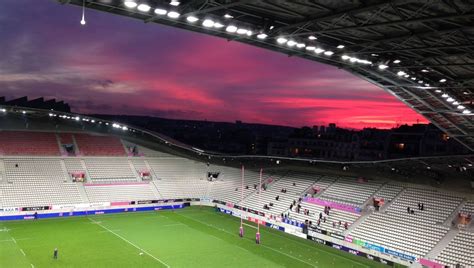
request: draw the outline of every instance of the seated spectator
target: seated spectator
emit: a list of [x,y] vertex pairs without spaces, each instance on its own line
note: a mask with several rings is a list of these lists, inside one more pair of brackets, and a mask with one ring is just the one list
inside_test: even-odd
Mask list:
[[296,186],[296,184],[297,183],[293,182],[293,186]]
[[277,201],[279,201],[279,195],[277,195],[275,199]]

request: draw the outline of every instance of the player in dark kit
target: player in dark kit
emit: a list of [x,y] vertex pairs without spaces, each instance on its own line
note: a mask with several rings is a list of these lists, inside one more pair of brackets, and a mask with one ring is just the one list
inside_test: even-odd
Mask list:
[[242,226],[239,228],[239,236],[242,237],[244,236],[244,230]]
[[56,248],[54,249],[53,258],[56,259],[58,258],[58,249]]
[[260,234],[258,231],[256,234],[256,244],[260,244]]

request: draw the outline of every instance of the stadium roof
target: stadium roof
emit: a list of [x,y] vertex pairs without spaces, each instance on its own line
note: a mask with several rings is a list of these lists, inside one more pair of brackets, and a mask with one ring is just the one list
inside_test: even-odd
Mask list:
[[265,48],[287,54],[332,65],[350,72],[379,86],[428,119],[446,133],[474,152],[474,109],[473,105],[474,87],[474,2],[467,0],[393,0],[389,1],[327,0],[302,0],[292,1],[242,0],[238,1],[222,0],[184,0],[178,1],[142,0],[56,0],[64,4],[72,4],[142,20],[147,23],[158,23],[204,33]]

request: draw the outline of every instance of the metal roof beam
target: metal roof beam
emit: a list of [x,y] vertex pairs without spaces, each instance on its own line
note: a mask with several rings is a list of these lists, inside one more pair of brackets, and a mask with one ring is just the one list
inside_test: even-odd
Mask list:
[[305,32],[301,33],[292,34],[291,36],[298,36],[302,35],[315,34],[330,33],[351,30],[360,30],[364,29],[377,27],[396,26],[400,26],[408,24],[417,23],[422,23],[434,21],[439,21],[452,19],[467,18],[474,18],[474,13],[468,13],[466,14],[455,14],[444,16],[427,17],[408,20],[400,20],[381,23],[368,24],[366,25],[350,26],[335,28],[331,28]]
[[237,1],[222,5],[206,8],[200,10],[194,11],[189,12],[182,15],[182,16],[195,15],[206,13],[210,13],[212,12],[239,6],[247,4],[253,2],[252,0],[239,0],[241,1]]
[[466,44],[464,45],[449,45],[441,46],[421,47],[411,47],[398,49],[380,50],[374,50],[366,51],[354,52],[344,53],[348,55],[365,54],[370,54],[374,53],[379,54],[387,53],[406,52],[414,51],[433,50],[453,49],[474,48],[474,44]]
[[[366,6],[360,6],[354,7],[339,11],[329,12],[325,14],[321,14],[314,17],[310,18],[287,25],[276,29],[273,33],[279,33],[303,26],[307,24],[314,23],[321,21],[337,18],[346,14],[349,13],[353,14],[368,11],[388,5],[390,5],[390,2],[379,2],[375,4]],[[406,3],[411,1],[408,0],[393,0],[392,3],[395,4],[401,4]],[[423,3],[429,0],[421,0]]]

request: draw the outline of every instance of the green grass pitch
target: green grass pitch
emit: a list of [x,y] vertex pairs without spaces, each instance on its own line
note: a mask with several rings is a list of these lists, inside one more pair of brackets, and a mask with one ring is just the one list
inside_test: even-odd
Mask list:
[[[189,207],[181,210],[137,213],[100,215],[96,216],[47,219],[35,221],[0,222],[0,267],[26,267],[31,268],[38,267],[342,267],[388,267],[382,264],[358,257],[268,228],[261,228],[262,244],[256,245],[254,241],[256,230],[253,226],[245,225],[245,238],[238,238],[239,219],[231,216],[216,212],[210,207]],[[55,261],[52,255],[55,247],[59,248],[59,258]]]

